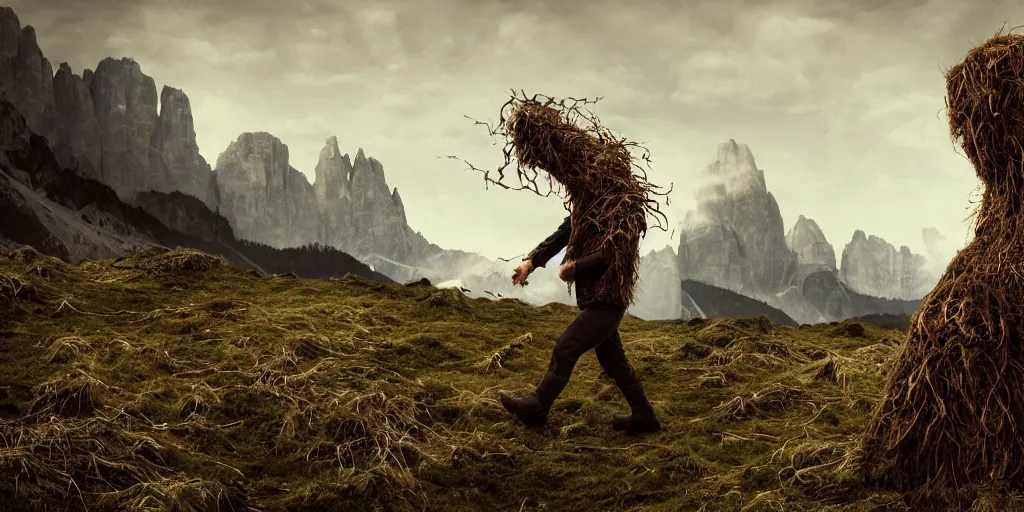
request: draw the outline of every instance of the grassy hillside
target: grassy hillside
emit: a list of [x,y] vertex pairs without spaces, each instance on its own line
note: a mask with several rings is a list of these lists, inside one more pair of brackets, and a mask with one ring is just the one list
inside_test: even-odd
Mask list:
[[553,340],[574,316],[568,306],[529,307],[517,301],[470,300],[453,291],[348,278],[326,281],[279,277],[261,278],[194,251],[152,252],[133,257],[69,265],[27,250],[0,256],[0,501],[18,509],[161,510],[610,510],[901,510],[900,496],[859,487],[846,457],[879,395],[881,373],[900,333],[852,323],[797,328],[774,325],[765,320],[647,322],[628,317],[621,328],[627,352],[643,377],[667,431],[636,440],[610,430],[609,417],[627,407],[613,383],[602,375],[593,354],[585,356],[544,431],[529,431],[510,421],[496,401],[498,390],[530,391],[546,365]]

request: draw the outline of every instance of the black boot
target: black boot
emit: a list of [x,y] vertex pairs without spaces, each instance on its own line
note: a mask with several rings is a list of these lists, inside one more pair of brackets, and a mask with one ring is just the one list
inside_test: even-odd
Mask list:
[[500,392],[499,398],[504,408],[528,427],[540,427],[546,424],[548,413],[554,401],[559,395],[570,380],[566,377],[557,376],[549,371],[544,375],[534,394],[521,398],[515,398]]
[[638,382],[622,390],[624,396],[631,409],[631,415],[615,414],[612,425],[614,430],[623,431],[631,435],[657,432],[661,429],[660,424],[649,401],[642,383]]

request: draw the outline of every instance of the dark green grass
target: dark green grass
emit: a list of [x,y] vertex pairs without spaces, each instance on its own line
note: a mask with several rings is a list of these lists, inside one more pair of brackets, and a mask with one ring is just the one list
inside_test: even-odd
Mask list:
[[556,304],[533,308],[513,299],[493,302],[423,285],[382,284],[357,278],[316,281],[282,277],[260,278],[201,253],[174,250],[72,266],[24,251],[0,258],[0,501],[20,509],[159,510],[788,510],[903,510],[900,495],[862,487],[855,477],[853,450],[880,392],[885,366],[901,334],[868,326],[779,327],[763,320],[654,322],[626,319],[621,329],[627,353],[642,376],[666,431],[642,438],[627,437],[610,429],[611,415],[627,410],[621,395],[588,353],[542,430],[527,430],[509,419],[496,400],[499,391],[528,393],[544,371],[555,338],[573,318],[574,309]]

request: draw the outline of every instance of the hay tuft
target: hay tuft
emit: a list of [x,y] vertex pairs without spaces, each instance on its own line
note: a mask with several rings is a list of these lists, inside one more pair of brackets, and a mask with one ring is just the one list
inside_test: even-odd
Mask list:
[[853,377],[857,375],[860,371],[851,359],[830,352],[826,357],[809,364],[803,375],[805,382],[809,383],[814,381],[827,382],[839,385],[844,390],[848,389],[851,383]]
[[707,345],[698,341],[688,340],[681,345],[678,350],[678,354],[684,358],[702,359],[710,355],[714,349]]
[[0,298],[6,302],[12,302],[17,299],[24,300],[36,303],[42,303],[43,301],[36,288],[19,277],[15,275],[9,275],[0,273]]
[[792,403],[803,396],[804,392],[800,389],[780,384],[773,384],[748,396],[737,396],[714,407],[712,411],[712,417],[722,420],[738,420],[756,417],[768,417],[774,413],[786,410]]
[[22,246],[10,253],[10,257],[16,262],[24,264],[30,264],[43,257],[40,253],[30,246]]
[[1024,486],[1024,445],[1020,441],[1024,420],[1024,321],[1019,300],[1024,294],[1024,217],[1020,210],[1024,202],[1024,161],[1021,156],[1024,133],[1024,35],[996,35],[972,50],[946,74],[948,117],[952,138],[960,144],[985,188],[975,219],[975,239],[953,258],[940,280],[913,316],[907,338],[893,361],[882,398],[864,441],[864,474],[870,480],[890,482],[900,489],[914,488],[927,483],[930,488],[962,488],[969,485],[1003,481],[1015,489]]
[[[628,305],[633,302],[639,262],[639,243],[648,229],[647,214],[658,217],[657,227],[665,231],[667,221],[653,195],[667,196],[671,189],[663,193],[646,179],[650,155],[642,146],[617,136],[602,125],[596,115],[587,108],[597,100],[568,98],[560,100],[541,95],[527,96],[524,92],[514,92],[501,109],[500,122],[494,127],[487,125],[490,135],[504,139],[504,162],[496,171],[498,178],[491,178],[491,171],[483,171],[469,164],[471,168],[484,173],[485,184],[494,184],[511,190],[530,190],[541,195],[549,195],[560,189],[566,191],[565,206],[570,212],[572,229],[564,261],[573,260],[601,249],[609,249],[612,255],[611,266],[600,279],[596,292],[597,298]],[[514,161],[520,186],[513,188],[503,183],[505,169]],[[541,171],[546,172],[548,191],[542,194],[537,182]],[[633,149],[641,152],[641,157],[633,157]]]
[[72,417],[87,416],[93,414],[96,409],[96,403],[93,394],[93,381],[83,376],[67,376],[62,378],[58,378],[45,383],[41,386],[36,399],[32,405],[31,412],[39,414],[48,412],[65,417]]
[[431,308],[437,309],[468,310],[469,306],[467,299],[459,290],[451,288],[444,288],[436,291],[427,296],[425,300],[426,304]]
[[505,363],[514,358],[533,341],[532,333],[526,333],[515,340],[503,346],[493,354],[477,365],[485,372],[492,372],[504,367]]
[[152,259],[152,265],[154,269],[162,272],[174,274],[182,273],[186,274],[207,272],[216,268],[228,265],[222,257],[205,253],[201,251],[190,249],[178,249],[162,253]]
[[844,322],[833,329],[833,334],[837,336],[843,336],[852,338],[856,338],[865,336],[865,328],[861,323],[855,322]]
[[64,363],[72,360],[84,352],[93,349],[92,345],[86,340],[77,336],[64,336],[54,340],[49,344],[47,361],[53,363]]
[[176,476],[149,482],[141,482],[121,491],[116,491],[103,494],[97,499],[99,506],[117,510],[140,511],[165,510],[187,512],[214,511],[242,511],[255,510],[241,504],[221,482]]

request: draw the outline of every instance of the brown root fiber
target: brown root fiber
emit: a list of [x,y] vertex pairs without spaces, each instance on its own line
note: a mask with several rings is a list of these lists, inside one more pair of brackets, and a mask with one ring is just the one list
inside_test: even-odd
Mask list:
[[975,239],[952,260],[941,279],[913,317],[906,341],[894,359],[882,400],[877,408],[863,445],[865,477],[874,481],[886,480],[904,490],[928,484],[928,488],[961,488],[966,485],[1000,482],[1020,489],[1024,483],[1024,448],[1020,430],[1024,425],[1024,354],[1021,347],[1024,325],[1020,302],[1024,292],[1024,218],[1019,210],[1024,199],[1024,165],[1021,158],[1024,135],[1024,35],[996,35],[968,53],[961,63],[952,68],[946,76],[948,116],[953,139],[961,145],[986,189],[976,215]]
[[[633,301],[639,261],[639,243],[648,229],[647,214],[660,217],[657,227],[665,229],[663,214],[654,195],[666,195],[672,190],[657,193],[658,187],[648,182],[645,168],[650,159],[647,151],[637,144],[618,137],[601,125],[597,117],[585,108],[597,100],[571,99],[558,100],[545,96],[513,92],[502,108],[499,125],[489,128],[490,134],[505,139],[504,164],[497,169],[498,179],[491,178],[490,171],[484,171],[485,181],[511,190],[529,190],[542,195],[549,195],[559,187],[566,192],[565,203],[570,212],[572,229],[565,260],[572,260],[601,249],[609,250],[612,257],[610,267],[601,280],[597,292],[599,298],[626,305]],[[504,171],[514,159],[521,187],[512,188],[503,183]],[[547,172],[548,194],[542,194],[537,184],[539,171]],[[631,150],[640,150],[641,156],[636,158]]]

